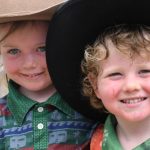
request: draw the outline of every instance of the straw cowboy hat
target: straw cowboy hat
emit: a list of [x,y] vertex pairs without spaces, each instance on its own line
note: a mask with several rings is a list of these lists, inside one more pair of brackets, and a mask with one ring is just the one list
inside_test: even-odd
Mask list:
[[50,23],[47,38],[47,61],[50,73],[53,81],[57,89],[61,94],[66,101],[74,108],[80,112],[92,118],[96,118],[103,119],[103,115],[104,114],[100,115],[89,106],[89,102],[86,97],[82,96],[81,87],[82,89],[82,83],[81,85],[82,78],[80,66],[81,61],[83,57],[85,47],[89,44],[93,43],[99,34],[103,32],[107,27],[113,26],[119,24],[141,24],[150,25],[150,1],[148,0],[86,0],[73,0],[67,2],[54,16]]
[[0,23],[8,22],[12,21],[27,20],[50,20],[54,13],[54,12],[58,6],[66,1],[67,0],[0,0]]

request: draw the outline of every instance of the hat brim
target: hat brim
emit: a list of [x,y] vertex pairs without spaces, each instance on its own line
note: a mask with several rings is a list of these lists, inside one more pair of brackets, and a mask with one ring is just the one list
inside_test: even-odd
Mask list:
[[0,0],[1,3],[0,8],[0,23],[4,23],[13,21],[17,21],[34,20],[42,20],[47,21],[51,20],[52,17],[56,9],[57,8],[62,4],[66,2],[68,0],[57,0],[53,1],[49,0],[41,1],[43,0],[38,0],[38,2],[34,0],[27,0],[23,1],[17,0],[9,1],[5,0]]
[[146,0],[141,0],[137,1],[133,0],[73,0],[65,4],[54,16],[50,23],[47,38],[47,61],[50,74],[55,86],[64,99],[75,109],[89,117],[102,120],[105,116],[99,115],[99,112],[90,107],[89,100],[83,96],[81,91],[82,83],[81,85],[82,77],[80,64],[83,57],[85,47],[89,44],[93,43],[97,37],[105,28],[119,24],[144,24],[149,25],[149,18],[150,11],[149,7],[150,1]]

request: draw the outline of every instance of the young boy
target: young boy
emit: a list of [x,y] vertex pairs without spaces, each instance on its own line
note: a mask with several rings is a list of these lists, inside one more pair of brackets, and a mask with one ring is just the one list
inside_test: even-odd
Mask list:
[[93,46],[89,46],[85,51],[84,60],[82,63],[82,69],[85,75],[83,82],[84,91],[85,95],[90,97],[92,105],[96,108],[103,110],[103,105],[110,114],[107,119],[104,126],[99,125],[94,133],[91,143],[91,150],[143,150],[150,149],[150,83],[149,85],[150,79],[150,27],[143,25],[138,25],[124,24],[111,27],[105,30],[103,34],[101,32],[99,39],[95,42]]
[[[8,85],[9,91],[8,95],[0,99],[0,150],[8,149],[13,150],[17,149],[20,150],[60,150],[67,150],[88,149],[89,142],[95,123],[81,115],[69,106],[61,97],[57,91],[49,75],[46,62],[45,53],[45,44],[49,21],[58,5],[64,2],[63,0],[49,1],[38,1],[30,0],[30,2],[16,0],[11,3],[11,1],[5,1],[0,6],[1,7],[6,9],[0,13],[0,53],[2,58],[3,64],[8,80]],[[19,9],[23,7],[23,11]]]

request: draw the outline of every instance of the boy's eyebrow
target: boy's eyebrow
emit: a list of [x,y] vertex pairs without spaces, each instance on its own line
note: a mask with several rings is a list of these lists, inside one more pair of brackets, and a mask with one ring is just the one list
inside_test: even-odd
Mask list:
[[108,68],[107,69],[103,68],[103,73],[104,71],[110,73],[108,72],[116,71],[120,71],[122,68],[122,66],[116,66],[118,67],[115,66]]

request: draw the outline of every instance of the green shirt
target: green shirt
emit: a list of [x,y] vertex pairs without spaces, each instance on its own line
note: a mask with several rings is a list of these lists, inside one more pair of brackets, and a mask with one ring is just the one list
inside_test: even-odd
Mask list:
[[58,93],[56,93],[49,98],[46,102],[39,103],[30,99],[19,93],[17,89],[12,85],[14,84],[9,84],[9,94],[4,98],[0,99],[0,150],[42,150],[79,150],[88,149],[88,144],[90,140],[93,129],[95,127],[96,123],[86,118],[77,112],[73,109],[62,99]]
[[[116,119],[113,115],[109,115],[105,123],[104,130],[104,134],[102,146],[102,150],[123,150],[123,149],[116,134],[116,127],[117,123]],[[150,139],[149,139],[144,142],[140,144],[136,147],[133,149],[131,150],[150,150]]]

